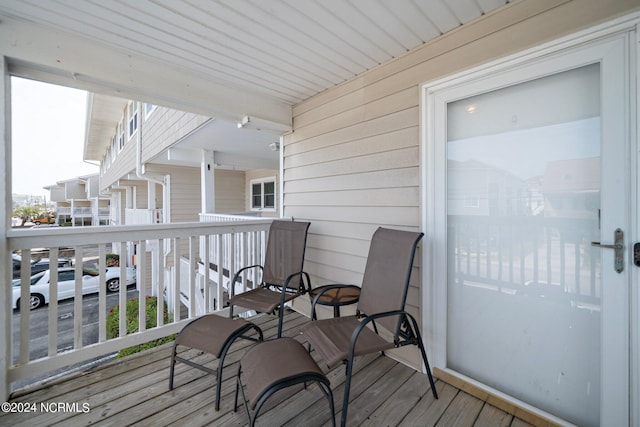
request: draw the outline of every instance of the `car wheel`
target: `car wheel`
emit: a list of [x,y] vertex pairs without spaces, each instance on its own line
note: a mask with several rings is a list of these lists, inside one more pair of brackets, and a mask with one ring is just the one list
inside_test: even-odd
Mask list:
[[119,278],[113,278],[106,282],[107,291],[112,292],[118,292],[119,290],[120,283]]
[[[30,310],[33,310],[38,308],[44,305],[45,301],[43,296],[39,294],[30,294],[29,299],[29,306]],[[16,308],[20,310],[20,299],[18,299],[16,303]]]
[[37,225],[41,225],[41,222],[39,221],[37,221],[33,224]]

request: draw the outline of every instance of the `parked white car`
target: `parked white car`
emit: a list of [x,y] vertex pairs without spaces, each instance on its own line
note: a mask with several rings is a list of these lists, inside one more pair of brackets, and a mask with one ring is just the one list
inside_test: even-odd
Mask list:
[[[33,275],[30,280],[30,286],[29,307],[32,310],[50,302],[50,291],[49,286],[50,270],[46,270]],[[75,268],[60,268],[58,271],[58,296],[57,300],[62,300],[74,297],[75,287]],[[83,269],[82,286],[82,291],[83,295],[99,292],[100,274],[94,270]],[[108,292],[118,292],[120,285],[120,267],[110,267],[106,269],[106,288]],[[13,306],[19,310],[21,294],[20,279],[13,279]],[[135,284],[136,280],[135,268],[130,267],[126,267],[127,285]]]

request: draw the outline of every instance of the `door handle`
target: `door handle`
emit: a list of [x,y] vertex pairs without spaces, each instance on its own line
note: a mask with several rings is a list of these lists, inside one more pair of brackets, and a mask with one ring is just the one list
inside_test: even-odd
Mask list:
[[614,268],[617,273],[622,273],[624,269],[624,232],[619,228],[614,231],[614,244],[603,244],[600,242],[591,242],[591,246],[597,247],[605,249],[614,249]]

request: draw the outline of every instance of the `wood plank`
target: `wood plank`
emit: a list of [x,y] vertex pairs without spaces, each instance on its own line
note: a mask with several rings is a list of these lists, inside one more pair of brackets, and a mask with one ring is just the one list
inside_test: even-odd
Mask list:
[[512,421],[514,417],[510,414],[497,408],[487,404],[485,404],[482,409],[477,419],[474,424],[474,427],[506,427],[510,426]]
[[[363,370],[361,364],[363,358],[359,358],[354,366],[354,370],[359,367],[358,371],[353,373],[351,385],[351,396],[357,396],[364,392],[378,377],[393,368],[397,363],[388,358],[376,355],[377,357]],[[299,414],[284,425],[290,426],[311,425],[321,425],[330,422],[330,415],[327,410],[326,404],[318,403],[310,407],[304,412]],[[344,382],[344,367],[339,365],[333,372],[343,381],[337,381],[331,380],[334,397],[334,401],[336,414],[336,420],[339,420],[339,415],[341,411],[345,385]]]
[[[369,415],[368,422],[377,425],[398,425],[416,405],[421,399],[429,399],[434,400],[433,396],[431,392],[427,376],[418,372],[413,372],[410,378],[400,387],[396,390],[374,411]],[[438,384],[435,388],[438,389]]]
[[409,427],[419,425],[426,427],[435,426],[438,421],[459,392],[459,390],[443,382],[437,381],[436,387],[439,398],[434,400],[432,395],[426,393],[417,403],[400,423],[400,426]]
[[[356,396],[353,389],[349,396],[350,400],[347,410],[347,422],[354,425],[358,425],[362,423],[368,423],[371,419],[368,417],[374,412],[386,401],[390,394],[397,390],[410,378],[412,373],[403,365],[397,364],[382,376],[378,377],[375,382],[371,383],[363,392]],[[340,419],[345,408],[336,414],[336,419]]]
[[[252,343],[241,339],[230,349],[223,377],[221,407],[220,411],[214,411],[215,377],[181,363],[176,364],[175,390],[168,391],[169,355],[173,344],[166,344],[160,347],[122,359],[111,361],[83,372],[35,387],[33,393],[23,390],[14,402],[69,402],[90,403],[89,413],[13,414],[0,414],[0,425],[77,425],[98,424],[102,426],[136,425],[141,426],[205,425],[226,426],[247,425],[247,419],[243,408],[233,413],[233,398],[235,390],[235,376],[238,362]],[[513,426],[520,427],[531,425],[438,380],[436,385],[440,398],[435,400],[431,394],[426,376],[384,356],[372,354],[356,359],[348,417],[350,425],[426,426],[441,425],[508,425],[510,420]],[[268,426],[275,425],[327,425],[330,421],[327,401],[317,386],[311,384],[306,390],[290,388],[270,398],[256,425]],[[327,369],[316,351],[312,356],[325,372],[331,383],[338,418],[341,410],[345,376],[344,366]],[[305,343],[299,329],[310,319],[289,309],[285,315],[284,334]],[[251,318],[264,329],[266,337],[274,337],[277,326],[277,317],[263,315]],[[210,355],[191,348],[180,352],[185,357],[215,367],[218,359]]]
[[446,427],[470,426],[474,423],[481,410],[483,405],[482,401],[464,392],[459,392],[454,399],[436,425],[448,426]]
[[457,388],[466,392],[489,404],[498,408],[532,424],[542,426],[558,426],[558,424],[539,413],[518,405],[512,401],[508,401],[501,396],[481,388],[447,372],[436,368],[434,371],[435,376],[441,380],[446,382]]
[[518,418],[514,417],[512,424],[511,422],[511,427],[530,427],[534,425],[535,424],[530,424],[523,420]]

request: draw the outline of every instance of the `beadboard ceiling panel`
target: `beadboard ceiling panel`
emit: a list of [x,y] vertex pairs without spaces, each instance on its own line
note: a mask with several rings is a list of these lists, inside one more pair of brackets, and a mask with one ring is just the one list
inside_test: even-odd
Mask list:
[[347,80],[497,8],[504,6],[509,0],[201,0],[84,0],[0,0],[0,22],[3,16],[28,21],[128,52],[146,56],[191,74],[201,75],[218,83],[293,105],[337,84]]

